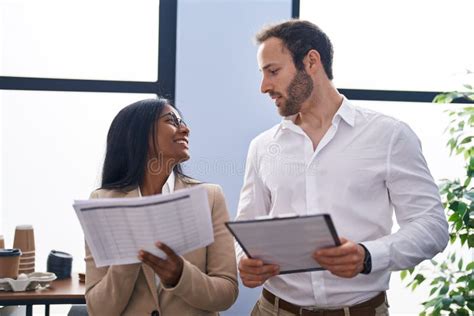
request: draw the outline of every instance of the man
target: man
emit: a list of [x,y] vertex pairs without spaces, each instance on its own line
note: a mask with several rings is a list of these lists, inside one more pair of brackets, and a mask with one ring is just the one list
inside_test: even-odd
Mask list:
[[[262,296],[255,306],[252,315],[324,315],[320,311],[331,310],[330,315],[388,315],[388,309],[385,294],[389,284],[390,272],[411,267],[443,250],[448,243],[448,227],[438,191],[424,159],[418,138],[406,124],[388,116],[355,106],[336,90],[332,82],[332,67],[333,49],[330,40],[316,25],[306,21],[292,20],[262,30],[256,37],[259,47],[257,56],[259,67],[262,73],[261,92],[266,93],[273,99],[280,115],[284,117],[281,123],[257,136],[250,144],[244,181],[239,202],[237,220],[251,219],[264,215],[330,213],[342,245],[313,252],[313,259],[323,267],[325,271],[280,275],[278,266],[247,258],[240,250],[238,256],[240,277],[246,287],[264,286]],[[401,229],[391,234],[393,210]]]

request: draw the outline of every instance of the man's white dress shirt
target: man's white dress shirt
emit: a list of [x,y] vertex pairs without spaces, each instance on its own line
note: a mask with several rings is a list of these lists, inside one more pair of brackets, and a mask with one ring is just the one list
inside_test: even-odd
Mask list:
[[[296,305],[329,308],[356,304],[369,299],[388,288],[390,272],[411,267],[443,250],[448,242],[448,227],[438,191],[422,154],[421,145],[416,135],[405,123],[379,113],[354,106],[345,98],[333,119],[331,126],[314,151],[312,142],[302,129],[293,122],[297,115],[286,118],[279,124],[257,136],[250,144],[246,166],[245,176],[239,202],[237,220],[252,219],[257,216],[296,213],[301,215],[327,213],[331,214],[338,235],[363,244],[372,255],[372,272],[368,275],[360,274],[351,279],[337,277],[326,271],[309,272],[277,276],[266,281],[264,287],[279,297]],[[398,231],[391,235],[393,210],[400,226]],[[238,246],[238,260],[244,254]]]

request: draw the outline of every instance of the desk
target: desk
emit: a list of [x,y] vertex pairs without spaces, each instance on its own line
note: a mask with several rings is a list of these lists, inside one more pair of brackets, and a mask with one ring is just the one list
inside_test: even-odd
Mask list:
[[85,299],[84,295],[85,291],[85,284],[79,282],[77,273],[73,273],[71,278],[53,281],[49,288],[32,291],[18,292],[10,292],[0,291],[0,306],[26,305],[26,316],[32,316],[33,305],[45,305],[45,315],[49,316],[49,304],[85,304]]

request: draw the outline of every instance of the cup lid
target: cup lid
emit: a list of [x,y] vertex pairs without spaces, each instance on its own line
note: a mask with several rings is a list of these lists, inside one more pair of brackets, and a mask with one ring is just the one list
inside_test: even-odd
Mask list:
[[50,256],[63,259],[68,259],[72,260],[72,255],[68,253],[60,251],[52,250],[51,251],[49,255]]
[[16,226],[16,229],[19,230],[29,230],[33,229],[33,226],[31,225],[20,225]]
[[21,250],[17,248],[12,248],[14,249],[0,249],[0,257],[4,257],[19,256],[21,255]]

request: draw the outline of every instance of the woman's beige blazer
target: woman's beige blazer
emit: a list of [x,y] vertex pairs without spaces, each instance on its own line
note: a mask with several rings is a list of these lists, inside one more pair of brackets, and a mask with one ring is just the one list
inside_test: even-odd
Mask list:
[[[236,300],[238,293],[237,275],[235,253],[233,239],[224,224],[229,218],[222,190],[219,185],[209,184],[201,184],[207,189],[210,208],[212,213],[212,219],[214,234],[214,242],[209,246],[191,252],[183,256],[184,264],[182,275],[180,280],[174,288],[157,287],[155,280],[155,272],[148,266],[141,263],[97,268],[87,246],[86,247],[86,295],[87,308],[90,316],[143,315],[177,316],[194,315],[218,315],[218,312],[228,309]],[[127,192],[111,190],[98,190],[91,193],[91,198],[107,198],[134,197],[138,196],[138,189]],[[199,184],[176,177],[175,190]]]

